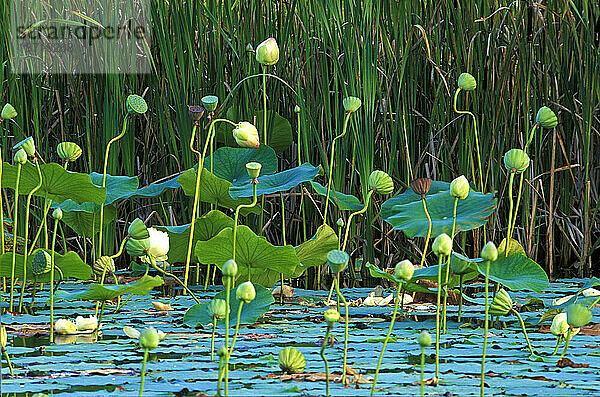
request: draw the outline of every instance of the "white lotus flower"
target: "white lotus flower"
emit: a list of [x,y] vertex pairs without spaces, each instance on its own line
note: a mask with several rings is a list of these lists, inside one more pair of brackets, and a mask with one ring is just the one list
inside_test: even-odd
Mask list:
[[169,249],[169,238],[168,233],[160,231],[152,227],[148,228],[150,243],[150,248],[147,253],[157,262],[163,262],[167,260],[167,256]]
[[81,316],[77,316],[75,324],[76,322],[77,332],[93,331],[97,329],[98,327],[98,322],[97,317],[92,315],[92,316],[85,318]]
[[72,321],[68,319],[60,319],[55,323],[54,327],[55,333],[64,335],[75,334],[77,333],[77,325]]
[[554,335],[558,337],[565,337],[567,334],[569,326],[567,322],[567,317],[566,313],[558,313],[553,319],[552,324],[550,328],[550,332]]

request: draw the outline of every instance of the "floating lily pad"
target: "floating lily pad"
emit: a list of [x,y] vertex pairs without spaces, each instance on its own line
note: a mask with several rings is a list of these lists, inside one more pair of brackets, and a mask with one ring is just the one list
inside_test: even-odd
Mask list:
[[[426,237],[428,232],[428,220],[423,208],[422,198],[409,187],[405,192],[386,201],[382,206],[381,217],[396,229],[401,230],[409,237]],[[450,195],[449,188],[450,184],[446,182],[434,181],[426,198],[427,209],[432,221],[431,236],[437,236],[443,233],[452,234],[453,212],[455,198]],[[493,194],[484,194],[471,190],[467,198],[459,201],[457,207],[456,232],[472,230],[485,224],[497,205]]]
[[295,278],[301,276],[307,268],[314,266],[319,266],[326,263],[327,255],[330,251],[338,248],[339,241],[337,235],[333,229],[327,225],[321,225],[317,230],[315,236],[307,241],[301,244],[295,248],[297,256],[301,264],[296,270],[293,276]]
[[55,295],[55,300],[85,300],[104,301],[114,299],[122,295],[130,293],[136,295],[145,295],[150,292],[153,288],[164,284],[162,278],[146,275],[141,278],[131,283],[119,285],[110,285],[90,284],[85,290],[69,293],[62,291],[58,291]]
[[[213,172],[215,176],[226,180],[237,186],[247,184],[251,179],[246,170],[245,165],[250,162],[259,162],[262,166],[260,175],[269,175],[277,172],[278,160],[274,150],[266,145],[262,145],[257,149],[231,147],[222,147],[216,150],[213,155]],[[207,157],[204,162],[204,168],[210,170],[210,165],[211,157]]]
[[[356,211],[362,209],[363,205],[357,197],[339,192],[336,191],[332,188],[330,191],[329,201],[333,204],[337,206],[341,210],[349,210]],[[318,194],[326,198],[327,192],[327,188],[319,183],[315,181],[310,181],[311,185]]]
[[[319,173],[319,168],[307,163],[305,163],[300,166],[271,175],[265,175],[258,178],[257,195],[271,194],[290,190],[303,182],[311,181]],[[230,196],[235,199],[242,197],[253,197],[253,186],[250,182],[244,185],[231,187],[229,191]]]
[[[65,279],[72,278],[83,280],[87,280],[91,277],[92,273],[91,267],[84,263],[77,253],[70,251],[63,255],[56,253],[54,258],[55,264],[61,271]],[[12,265],[12,253],[6,253],[0,256],[0,276],[10,278]],[[27,279],[32,280],[34,279],[39,282],[50,282],[50,272],[37,276],[31,271],[31,263],[33,259],[33,255],[29,255],[27,261]],[[15,260],[15,278],[23,278],[23,255],[17,254]],[[60,272],[55,271],[55,279],[60,279]],[[46,251],[51,254],[51,249]]]
[[[534,261],[521,254],[515,254],[508,257],[499,258],[490,264],[489,280],[497,282],[514,291],[525,290],[540,292],[547,288],[549,284],[549,280],[547,275],[543,269]],[[486,267],[485,261],[478,264],[478,270],[480,274],[485,275]]]

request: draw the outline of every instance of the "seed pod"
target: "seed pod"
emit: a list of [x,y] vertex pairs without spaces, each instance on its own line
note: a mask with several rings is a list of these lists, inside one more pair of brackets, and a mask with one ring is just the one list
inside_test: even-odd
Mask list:
[[204,107],[207,111],[211,112],[215,111],[218,105],[218,97],[213,95],[208,95],[201,98],[201,101]]
[[481,258],[485,261],[489,261],[491,262],[495,261],[498,257],[498,251],[496,245],[491,241],[490,241],[482,248],[481,253]]
[[567,333],[568,333],[569,325],[567,321],[567,313],[559,313],[554,317],[550,328],[550,332],[557,337],[566,337]]
[[228,277],[235,277],[237,274],[238,269],[237,264],[233,259],[231,259],[226,262],[225,263],[222,268],[222,272],[223,276]]
[[53,219],[57,220],[61,220],[63,217],[63,212],[61,208],[59,207],[57,207],[52,213],[52,215]]
[[127,112],[130,114],[140,114],[138,115],[144,114],[148,110],[148,106],[145,100],[141,96],[135,95],[130,95],[127,97],[126,104]]
[[150,350],[155,348],[159,346],[160,337],[158,331],[153,327],[149,327],[141,332],[139,340],[139,345],[144,349]]
[[394,275],[395,277],[404,281],[409,281],[412,277],[414,273],[414,265],[408,260],[403,260],[396,265],[394,271]]
[[432,245],[432,250],[438,257],[443,256],[447,256],[451,254],[453,244],[451,238],[445,233],[443,233],[437,236]]
[[134,239],[140,240],[149,238],[150,236],[148,229],[144,223],[140,218],[135,218],[131,223],[128,229],[128,234]]
[[286,373],[292,374],[297,373],[302,373],[304,369],[306,364],[305,359],[302,353],[298,350],[294,348],[290,347],[286,347],[280,351],[279,356],[279,368]]
[[93,271],[95,275],[101,276],[104,272],[105,267],[106,269],[106,273],[114,273],[115,269],[115,265],[114,261],[111,257],[107,256],[101,256],[94,262],[93,267]]
[[357,97],[350,96],[343,99],[343,106],[346,112],[355,112],[361,107],[362,103],[361,99]]
[[221,319],[225,318],[227,311],[227,305],[225,300],[219,299],[214,299],[209,303],[207,305],[207,310],[211,318]]
[[14,150],[23,149],[24,149],[28,156],[31,157],[35,157],[35,143],[33,139],[33,137],[29,137],[12,146]]
[[34,254],[31,264],[31,270],[34,275],[37,276],[44,274],[50,271],[52,267],[52,260],[51,255],[46,252],[46,251],[42,249],[38,249]]
[[419,195],[423,198],[429,192],[431,185],[432,180],[429,178],[422,178],[414,180],[410,183],[410,187],[415,193],[415,194]]
[[511,172],[515,172],[517,175],[523,172],[529,167],[530,160],[529,156],[523,150],[519,149],[511,149],[505,153],[504,158],[504,164],[506,169]]
[[260,145],[258,131],[254,125],[248,122],[243,121],[237,124],[233,131],[233,135],[238,145],[242,147],[258,149]]
[[15,154],[13,158],[15,164],[17,164],[24,165],[27,161],[27,154],[25,150],[21,148]]
[[466,91],[472,91],[476,89],[477,83],[475,77],[468,73],[463,73],[459,76],[458,81],[458,86],[461,88]]
[[489,313],[495,316],[504,316],[508,314],[512,309],[513,304],[512,299],[505,289],[503,288],[498,291],[498,292],[494,298],[489,308]]
[[461,175],[453,180],[450,184],[450,192],[451,196],[459,199],[463,199],[467,198],[470,189],[468,181],[464,175]]
[[572,303],[567,309],[567,321],[569,325],[576,328],[580,328],[589,323],[592,317],[592,313],[590,309],[586,306],[580,303]]
[[0,114],[0,119],[2,120],[8,120],[13,118],[17,116],[17,113],[15,109],[12,105],[8,103],[4,105]]
[[139,239],[129,238],[126,244],[126,249],[129,255],[134,257],[138,257],[142,256],[146,254],[150,247],[150,238],[143,239]]
[[279,59],[279,48],[275,39],[273,38],[268,38],[257,46],[256,51],[256,60],[261,64],[265,66],[273,65],[277,63]]
[[422,330],[417,339],[419,344],[422,348],[425,348],[431,346],[432,342],[432,340],[431,336],[426,330]]
[[335,309],[328,309],[324,314],[325,319],[330,327],[336,322],[339,321],[340,317],[340,313]]
[[329,251],[327,256],[327,260],[330,270],[335,274],[342,272],[346,267],[349,260],[349,255],[345,252],[337,249]]
[[551,109],[546,106],[542,106],[538,111],[536,117],[536,122],[541,124],[543,128],[555,128],[558,123],[557,117],[555,113]]
[[260,163],[256,162],[251,162],[246,164],[246,167],[248,175],[253,179],[257,179],[260,174],[260,173],[262,166]]
[[369,179],[369,187],[375,190],[378,194],[385,195],[393,193],[394,189],[394,184],[392,178],[386,173],[380,170],[376,170],[371,173]]
[[62,160],[67,160],[71,162],[74,161],[80,157],[82,153],[82,149],[74,142],[62,142],[57,145],[57,152],[59,156]]
[[201,119],[203,115],[205,110],[202,106],[196,105],[190,105],[192,106],[188,106],[188,112],[190,117],[194,123],[197,123]]
[[238,286],[236,293],[236,298],[241,301],[242,301],[246,304],[250,303],[251,301],[255,299],[256,295],[256,291],[254,286],[251,281],[246,281]]

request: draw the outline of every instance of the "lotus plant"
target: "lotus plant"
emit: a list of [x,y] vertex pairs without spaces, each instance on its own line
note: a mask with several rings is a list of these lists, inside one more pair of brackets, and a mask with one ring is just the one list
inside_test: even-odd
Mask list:
[[511,235],[513,228],[512,221],[513,223],[513,197],[512,193],[513,187],[513,183],[515,174],[521,174],[529,167],[530,159],[526,152],[520,149],[512,149],[504,154],[504,162],[505,168],[510,172],[508,189],[509,203],[509,222],[506,241],[507,241],[507,248],[511,241]]
[[142,331],[139,338],[139,346],[144,349],[144,353],[143,364],[141,374],[141,379],[139,396],[142,397],[143,393],[145,377],[146,364],[148,359],[149,351],[158,347],[160,341],[160,337],[158,332],[154,327],[150,327]]
[[485,363],[487,344],[489,320],[489,307],[488,303],[489,299],[489,271],[491,262],[497,261],[498,255],[498,251],[496,245],[490,241],[483,247],[480,256],[484,260],[486,267],[484,287],[485,289],[485,306],[484,329],[484,340],[482,356],[480,392],[481,397],[484,397],[485,377]]
[[[223,265],[222,269],[223,280],[225,285],[226,295],[226,304],[225,327],[225,343],[224,350],[225,348],[224,358],[218,350],[219,356],[228,364],[229,329],[230,309],[230,298],[231,286],[233,281],[237,275],[238,271],[237,263],[232,258]],[[225,395],[228,395],[228,365],[224,365],[218,381],[218,390],[220,390],[223,374],[225,378]]]
[[586,325],[591,321],[592,317],[592,313],[589,307],[587,307],[583,304],[577,302],[570,305],[567,309],[566,314],[568,326],[567,334],[564,336],[565,340],[565,346],[563,351],[559,359],[560,360],[564,357],[568,349],[569,343],[573,336],[579,332],[580,328]]
[[431,218],[427,209],[426,201],[425,197],[429,191],[431,186],[431,179],[427,178],[422,178],[414,180],[410,183],[410,187],[417,195],[421,196],[421,198],[425,214],[428,220],[428,231],[420,263],[420,267],[423,267],[431,234],[432,224]]
[[12,249],[11,280],[10,303],[9,307],[11,311],[13,310],[14,292],[16,257],[16,243],[18,224],[17,220],[18,218],[18,209],[19,187],[22,166],[27,162],[27,154],[24,148],[19,148],[14,156],[14,162],[17,166],[17,172],[15,184],[14,212],[13,217],[14,221],[13,232],[14,240]]
[[[249,204],[242,204],[237,206],[236,209],[234,218],[233,241],[233,259],[235,262],[236,254],[236,243],[238,222],[240,210],[243,208],[250,208],[254,207],[257,203],[257,193],[258,179],[262,166],[259,162],[251,162],[246,164],[246,169],[248,174],[252,180],[251,183],[253,187],[253,201]],[[251,276],[250,271],[250,267],[248,264],[248,279],[249,281]],[[282,295],[283,293],[283,283],[282,285]]]
[[508,315],[512,313],[516,314],[519,320],[531,354],[533,355],[535,354],[531,346],[531,344],[527,334],[524,322],[522,318],[518,312],[513,308],[513,303],[512,299],[508,293],[504,288],[501,288],[496,294],[489,308],[489,314],[493,316],[504,316]]
[[263,93],[263,107],[264,111],[263,126],[264,130],[263,135],[264,144],[267,145],[267,111],[266,88],[266,67],[275,65],[279,59],[279,48],[275,38],[268,38],[257,46],[256,51],[256,60],[262,65],[263,75],[262,73]]
[[[1,235],[1,242],[0,255],[4,254],[5,250],[5,242],[4,223],[3,202],[3,198],[0,193],[0,224],[2,228],[0,231]],[[0,114],[0,122],[11,119],[17,116],[17,112],[11,104],[5,104]],[[2,153],[0,150],[0,181],[2,178],[2,172],[3,164]],[[3,287],[5,284],[3,282]]]
[[304,355],[297,349],[290,347],[286,347],[279,352],[278,359],[278,363],[281,369],[285,373],[291,374],[298,373],[302,373],[306,365],[306,361]]
[[[329,337],[334,325],[340,318],[339,312],[335,309],[328,309],[324,314],[325,319],[327,323],[327,327],[325,337],[322,346],[320,350],[320,355],[323,361],[325,366],[326,382],[326,396],[328,397],[330,395],[329,390],[329,369],[328,362],[325,356],[325,351],[326,347],[329,342]],[[345,374],[345,366],[343,371]]]
[[216,328],[218,321],[225,318],[227,311],[226,302],[221,299],[213,299],[207,306],[207,310],[209,315],[213,321],[213,326],[211,338],[211,360],[213,360],[214,355],[214,343]]
[[570,327],[567,321],[567,313],[563,312],[556,315],[553,319],[552,323],[550,327],[550,331],[557,339],[557,343],[554,350],[551,355],[556,354],[560,345],[563,340],[565,340],[569,332]]
[[342,271],[346,268],[349,260],[349,256],[345,251],[337,250],[331,250],[327,256],[327,260],[330,270],[335,274],[334,283],[338,299],[341,299],[345,309],[345,318],[344,341],[344,354],[342,370],[342,382],[346,384],[346,366],[347,360],[348,338],[349,316],[349,307],[343,295],[340,291],[339,285],[340,275]]
[[424,395],[424,375],[425,353],[425,349],[430,346],[432,342],[431,336],[426,330],[422,330],[418,337],[418,342],[421,348],[421,352],[420,371],[421,375],[420,380],[420,391],[421,397],[425,396]]
[[444,263],[444,259],[452,253],[453,242],[447,234],[441,233],[434,241],[432,245],[432,250],[438,258],[437,294],[436,315],[436,364],[435,381],[439,383],[439,357],[440,335],[440,316],[441,294],[441,286],[442,282],[441,278],[442,264]]

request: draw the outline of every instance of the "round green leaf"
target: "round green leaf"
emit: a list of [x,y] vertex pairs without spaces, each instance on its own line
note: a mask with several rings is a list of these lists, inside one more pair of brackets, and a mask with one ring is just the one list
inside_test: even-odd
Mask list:
[[[251,179],[246,170],[245,165],[250,162],[259,162],[262,166],[261,171],[261,175],[269,175],[277,172],[278,160],[274,150],[266,145],[261,145],[258,149],[254,149],[231,147],[222,147],[216,150],[212,156],[213,162],[213,174],[218,177],[226,180],[237,186],[248,183]],[[210,170],[211,157],[209,155],[204,162],[204,168]]]
[[[311,181],[319,173],[319,168],[307,163],[305,163],[300,166],[271,175],[266,175],[258,177],[257,195],[271,194],[279,192],[287,191],[295,187],[304,182]],[[232,198],[237,199],[241,197],[253,197],[253,185],[250,183],[240,186],[234,186],[229,189],[229,193]]]
[[[537,292],[541,292],[549,286],[549,280],[547,275],[543,269],[534,261],[521,254],[515,254],[508,257],[499,258],[495,261],[490,263],[489,279],[499,283],[514,291],[523,290],[529,290]],[[478,264],[478,270],[480,274],[485,275],[486,267],[486,263],[482,262]]]

